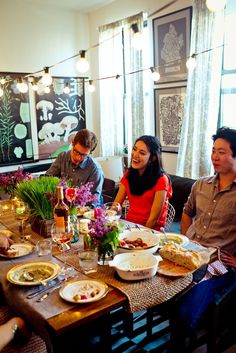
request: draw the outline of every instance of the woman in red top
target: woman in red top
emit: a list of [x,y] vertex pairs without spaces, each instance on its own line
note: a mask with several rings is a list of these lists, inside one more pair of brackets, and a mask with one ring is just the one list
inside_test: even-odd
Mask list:
[[115,201],[120,203],[122,205],[127,196],[128,198],[130,206],[126,218],[126,220],[158,230],[165,225],[168,207],[168,200],[172,195],[172,189],[169,178],[162,167],[161,152],[161,147],[160,143],[156,137],[147,135],[143,135],[137,139],[133,147],[131,157],[131,166],[121,180],[121,184],[117,195]]

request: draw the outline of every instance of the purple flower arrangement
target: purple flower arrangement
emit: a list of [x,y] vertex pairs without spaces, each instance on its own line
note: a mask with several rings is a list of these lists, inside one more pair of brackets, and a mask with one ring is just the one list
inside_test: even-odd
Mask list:
[[28,180],[32,180],[32,176],[28,172],[24,172],[22,168],[19,167],[17,171],[5,173],[1,173],[0,176],[0,189],[2,190],[7,194],[11,196],[12,196],[15,194],[16,188],[18,183]]

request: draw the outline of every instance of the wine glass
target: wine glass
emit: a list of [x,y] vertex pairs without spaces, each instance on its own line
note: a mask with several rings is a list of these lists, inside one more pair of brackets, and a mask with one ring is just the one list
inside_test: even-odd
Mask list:
[[25,238],[25,221],[27,221],[30,216],[30,210],[27,204],[21,200],[17,202],[17,203],[15,206],[15,219],[21,222],[19,228],[21,236],[21,238],[24,242]]
[[68,231],[62,231],[56,226],[56,222],[52,223],[51,232],[52,241],[57,244],[60,252],[65,251],[70,249],[70,245],[71,239],[72,239],[74,234],[73,231],[72,227],[69,223],[69,227]]
[[114,223],[118,223],[120,218],[122,214],[122,209],[120,203],[116,202],[108,202],[104,204],[104,206],[106,217],[107,218],[109,222]]

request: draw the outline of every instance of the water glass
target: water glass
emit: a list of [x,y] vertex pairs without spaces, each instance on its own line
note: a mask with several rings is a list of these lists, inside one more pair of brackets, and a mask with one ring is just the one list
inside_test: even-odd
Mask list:
[[95,250],[89,249],[91,250],[87,250],[79,251],[78,255],[79,257],[79,264],[81,269],[84,274],[88,274],[94,272],[98,271],[97,270],[98,253],[97,250],[93,249]]
[[50,239],[46,239],[44,240],[38,241],[36,245],[36,249],[38,256],[43,256],[50,255],[52,252],[52,240]]

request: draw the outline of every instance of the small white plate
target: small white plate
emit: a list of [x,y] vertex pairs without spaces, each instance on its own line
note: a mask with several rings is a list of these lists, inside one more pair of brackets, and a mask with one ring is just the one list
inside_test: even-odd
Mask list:
[[[49,261],[29,261],[31,262],[26,262],[15,266],[8,271],[7,276],[7,280],[14,284],[29,286],[32,286],[42,284],[42,281],[47,282],[57,277],[61,271],[61,267],[56,263]],[[24,279],[24,273],[36,273],[38,277],[31,281]]]
[[159,248],[163,248],[161,247],[166,244],[166,238],[168,242],[172,242],[178,245],[183,246],[187,245],[189,242],[189,238],[181,234],[173,233],[166,233],[166,236],[163,234],[159,234],[160,239]]
[[94,214],[94,210],[89,210],[91,211],[88,211],[83,214],[83,217],[91,220],[95,220]]
[[29,254],[33,252],[34,248],[35,247],[31,244],[27,243],[15,243],[10,246],[10,248],[4,253],[0,253],[0,257],[9,258],[18,258]]
[[67,301],[72,303],[76,303],[80,304],[93,302],[99,300],[104,297],[107,293],[108,291],[108,287],[104,282],[96,280],[72,280],[68,282],[60,289],[59,293],[61,297],[62,298]]

